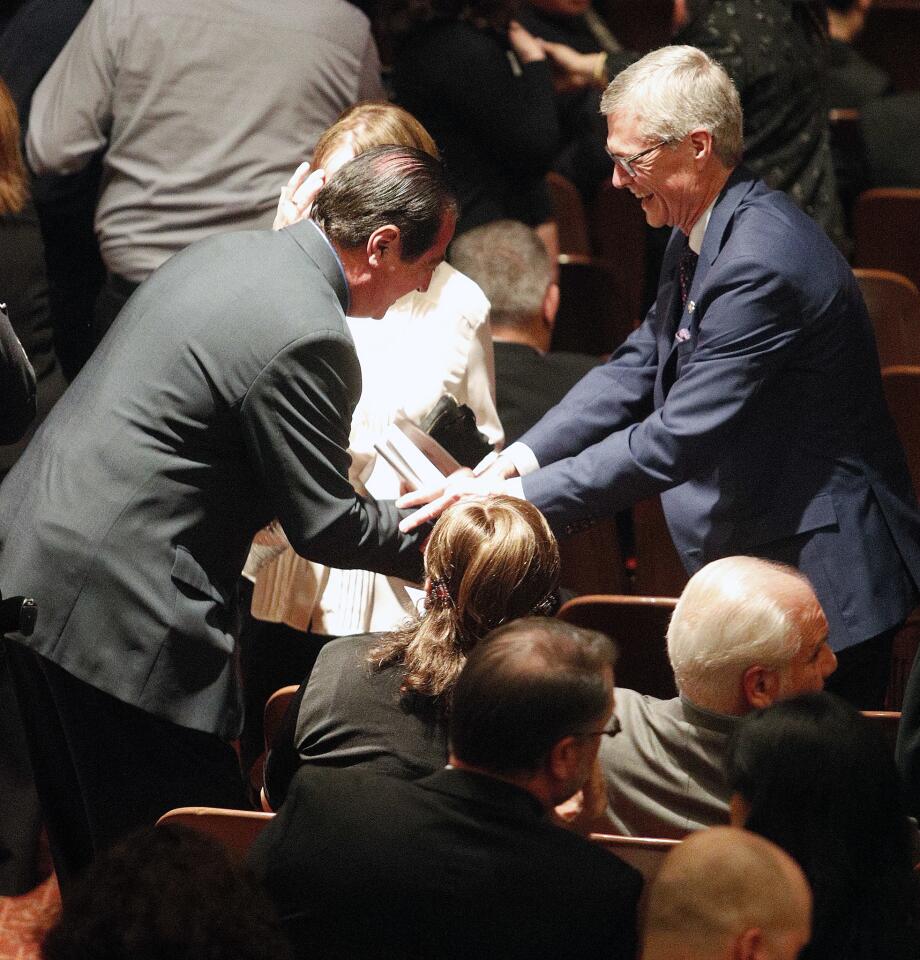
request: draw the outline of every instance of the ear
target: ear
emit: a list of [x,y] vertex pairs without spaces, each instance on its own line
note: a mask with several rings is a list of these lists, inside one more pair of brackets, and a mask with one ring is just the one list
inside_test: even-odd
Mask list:
[[707,161],[712,153],[712,134],[705,130],[694,130],[689,135],[694,154],[694,159],[701,163]]
[[778,672],[774,669],[754,664],[743,673],[742,684],[746,701],[754,710],[769,706],[776,700],[780,684]]
[[379,267],[384,265],[385,260],[389,257],[399,258],[401,254],[400,241],[400,231],[398,227],[392,224],[388,224],[374,230],[368,239],[366,248],[369,264],[374,267]]
[[569,735],[558,741],[551,749],[548,755],[546,763],[547,770],[556,780],[563,781],[569,780],[577,768],[579,760],[578,747],[578,740],[575,736]]
[[735,939],[731,956],[733,960],[769,960],[762,930],[755,927],[746,930]]
[[558,283],[552,281],[547,287],[543,301],[543,322],[545,327],[551,332],[554,328],[560,301],[560,289]]

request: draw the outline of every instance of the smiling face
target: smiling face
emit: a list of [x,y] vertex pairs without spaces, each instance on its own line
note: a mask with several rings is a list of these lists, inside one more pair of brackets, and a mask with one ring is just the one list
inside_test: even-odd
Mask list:
[[[706,187],[702,181],[692,133],[675,143],[665,143],[631,163],[635,176],[629,176],[619,163],[615,163],[612,181],[615,187],[628,190],[640,200],[647,221],[651,227],[676,226],[688,234],[702,210],[708,205]],[[660,138],[647,138],[641,131],[640,117],[633,113],[621,112],[608,115],[607,151],[610,155],[628,158],[655,145]]]

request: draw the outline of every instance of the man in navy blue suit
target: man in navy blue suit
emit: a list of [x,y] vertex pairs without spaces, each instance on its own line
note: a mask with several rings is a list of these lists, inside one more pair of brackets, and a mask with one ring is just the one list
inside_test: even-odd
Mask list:
[[[403,523],[407,528],[463,495],[502,488],[538,505],[559,535],[570,534],[643,498],[660,493],[673,540],[689,573],[726,554],[750,554],[796,566],[809,577],[827,617],[840,679],[828,684],[861,706],[877,705],[885,689],[892,635],[917,603],[920,578],[920,512],[884,400],[871,325],[851,270],[820,228],[783,193],[771,190],[741,166],[742,118],[738,94],[724,70],[696,48],[673,46],[654,51],[616,76],[603,97],[615,186],[627,189],[640,201],[649,225],[674,227],[665,256],[656,301],[642,324],[608,362],[587,374],[556,407],[476,478],[456,478],[438,498]],[[402,505],[412,506],[431,495],[405,497]]]

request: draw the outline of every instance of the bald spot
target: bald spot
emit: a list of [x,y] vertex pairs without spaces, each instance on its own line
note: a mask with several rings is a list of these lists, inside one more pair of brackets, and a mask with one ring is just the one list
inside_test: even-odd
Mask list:
[[643,960],[683,957],[705,958],[722,956],[726,947],[735,937],[752,928],[759,928],[769,940],[811,925],[811,895],[807,882],[795,861],[773,843],[748,831],[732,827],[717,827],[692,834],[669,853],[650,889],[646,918],[646,943]]

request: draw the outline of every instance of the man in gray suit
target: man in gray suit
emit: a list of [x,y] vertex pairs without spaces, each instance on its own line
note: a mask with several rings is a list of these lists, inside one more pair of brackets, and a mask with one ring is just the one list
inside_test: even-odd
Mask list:
[[41,611],[34,635],[8,645],[58,875],[64,882],[116,838],[179,804],[243,805],[240,772],[230,741],[239,734],[242,719],[236,665],[236,583],[253,534],[276,516],[297,551],[329,565],[365,567],[411,579],[421,576],[418,538],[398,535],[399,513],[391,503],[359,499],[347,481],[349,421],[361,389],[358,361],[344,321],[345,312],[380,318],[393,301],[414,288],[425,289],[453,234],[457,208],[440,165],[417,150],[389,147],[367,152],[345,167],[317,196],[313,218],[281,232],[239,232],[206,239],[172,258],[139,289],[0,489],[0,590],[34,595]]
[[827,644],[828,624],[809,581],[793,568],[751,557],[737,556],[713,561],[695,574],[684,589],[668,628],[668,651],[680,696],[669,701],[618,688],[616,706],[622,735],[602,742],[599,756],[608,792],[606,820],[595,828],[624,835],[680,838],[692,830],[728,821],[729,788],[725,776],[725,754],[728,738],[742,715],[782,698],[823,689],[824,681],[836,667],[836,656]]

